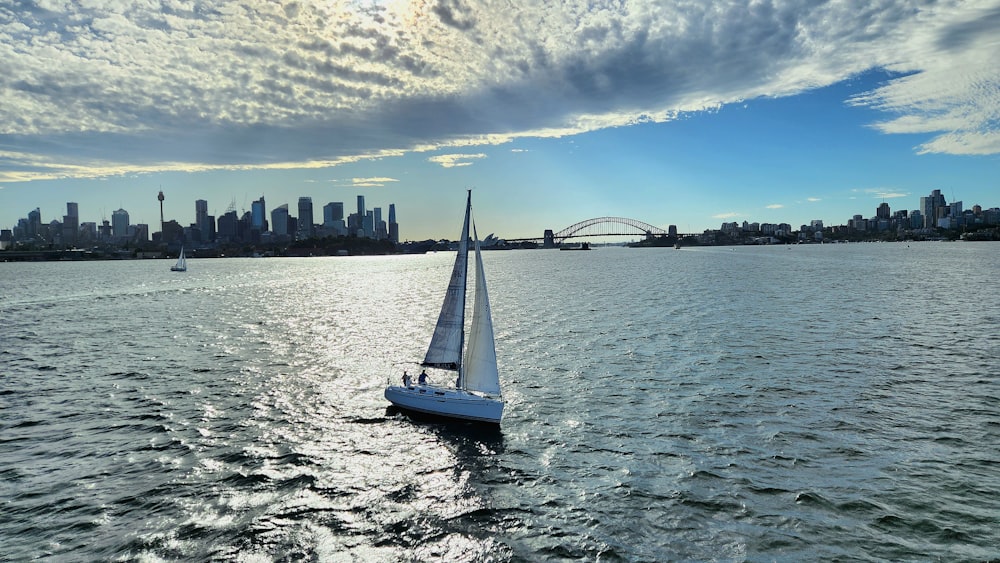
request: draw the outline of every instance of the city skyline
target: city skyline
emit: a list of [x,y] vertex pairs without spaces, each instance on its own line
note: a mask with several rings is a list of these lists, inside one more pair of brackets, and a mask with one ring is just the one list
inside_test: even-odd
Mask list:
[[234,201],[240,211],[261,195],[294,208],[298,197],[347,202],[355,192],[398,205],[407,225],[403,240],[448,238],[466,188],[477,190],[475,212],[484,228],[523,238],[602,215],[629,217],[694,233],[733,221],[786,222],[796,226],[818,220],[830,223],[939,189],[947,200],[993,207],[999,169],[1000,64],[995,56],[1000,0],[921,5],[888,1],[859,10],[854,4],[735,2],[608,6],[505,6],[499,15],[491,4],[415,5],[374,0],[364,5],[305,1],[287,7],[265,2],[222,4],[214,11],[67,4],[56,10],[34,5],[0,16],[0,100],[0,227],[9,228],[36,206],[48,217],[61,217],[66,202],[78,202],[81,215],[99,221],[119,208],[129,210],[134,223],[158,224],[157,192],[165,191],[164,213],[186,224],[191,202],[203,198],[217,217]]
[[[264,195],[252,202],[250,209],[238,213],[232,209],[218,216],[207,213],[207,200],[195,199],[195,221],[187,225],[205,234],[200,242],[215,242],[217,220],[222,232],[223,217],[230,214],[233,230],[236,222],[246,217],[251,228],[259,233],[284,234],[291,235],[285,242],[312,237],[347,236],[352,232],[363,238],[388,239],[397,243],[422,239],[400,239],[394,202],[388,204],[388,221],[382,221],[382,206],[367,208],[365,195],[356,195],[357,212],[345,216],[343,201],[325,203],[322,207],[322,220],[318,222],[311,198],[303,195],[298,198],[298,215],[289,214],[289,203],[274,205],[268,212]],[[894,207],[885,202],[879,203],[872,214],[856,213],[844,221],[828,223],[820,218],[796,225],[784,221],[764,222],[754,220],[724,221],[717,227],[704,229],[702,233],[748,230],[757,231],[766,226],[769,234],[798,232],[811,234],[826,227],[845,227],[853,231],[872,231],[901,230],[919,232],[938,228],[952,230],[975,226],[963,217],[974,209],[980,226],[992,226],[1000,223],[1000,206],[975,204],[967,206],[961,201],[948,202],[939,189],[919,197],[918,206]],[[107,223],[116,239],[123,239],[126,228],[138,228],[145,242],[158,231],[150,229],[148,224],[132,222],[128,210],[120,208],[112,213],[112,219]],[[66,213],[63,217],[61,232],[77,230],[84,224],[92,224],[99,229],[101,222],[80,220],[78,202],[65,202]],[[39,225],[48,225],[59,220],[46,221],[39,208],[34,208],[25,217],[30,224],[32,216],[38,214]],[[164,223],[188,230],[175,218],[160,218]],[[302,216],[313,217],[309,228],[303,229]],[[539,237],[511,237],[502,232],[493,231],[501,238],[543,238]],[[299,224],[294,233],[286,226],[289,221]],[[166,199],[160,191],[157,198],[161,203]],[[665,229],[677,233],[676,224]],[[447,237],[440,237],[432,240],[452,240]],[[18,240],[15,228],[14,239]],[[701,234],[693,232],[680,234]]]

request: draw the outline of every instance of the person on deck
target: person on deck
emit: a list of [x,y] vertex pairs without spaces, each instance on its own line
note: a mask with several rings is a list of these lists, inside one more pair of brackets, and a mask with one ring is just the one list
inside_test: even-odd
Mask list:
[[412,377],[406,372],[408,371],[404,371],[402,378],[404,387],[410,387],[412,383]]
[[426,370],[422,370],[418,377],[418,383],[421,385],[426,385],[427,383],[427,377]]

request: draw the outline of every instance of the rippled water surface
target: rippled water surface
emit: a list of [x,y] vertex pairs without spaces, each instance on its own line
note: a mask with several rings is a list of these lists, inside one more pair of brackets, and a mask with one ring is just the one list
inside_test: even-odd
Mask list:
[[507,411],[499,430],[413,421],[386,408],[383,386],[423,356],[455,255],[355,258],[190,260],[187,273],[169,273],[169,261],[0,264],[0,560],[269,560],[456,561],[879,560],[980,561],[1000,558],[1000,293],[1000,244],[924,243],[741,248],[489,252],[485,255]]

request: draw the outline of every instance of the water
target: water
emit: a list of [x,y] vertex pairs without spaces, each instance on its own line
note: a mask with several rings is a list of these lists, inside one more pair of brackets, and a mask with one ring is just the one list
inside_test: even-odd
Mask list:
[[386,409],[381,388],[425,352],[454,254],[367,258],[193,260],[187,273],[169,273],[169,261],[0,264],[0,560],[477,561],[750,561],[851,560],[981,561],[1000,558],[1000,298],[1000,244],[924,243],[737,248],[493,252],[485,254],[507,412],[498,431],[416,422]]

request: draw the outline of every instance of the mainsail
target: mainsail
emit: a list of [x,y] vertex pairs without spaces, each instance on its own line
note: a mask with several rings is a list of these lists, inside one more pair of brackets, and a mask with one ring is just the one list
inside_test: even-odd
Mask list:
[[479,240],[473,222],[473,229],[475,244],[475,257],[476,271],[475,298],[468,344],[466,351],[464,369],[461,376],[460,387],[469,390],[490,394],[501,394],[490,308]]
[[464,222],[452,274],[435,330],[423,362],[425,366],[456,370],[460,369],[464,331],[466,283],[468,259],[468,240],[471,203],[471,191],[467,203]]

